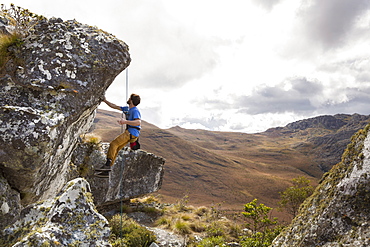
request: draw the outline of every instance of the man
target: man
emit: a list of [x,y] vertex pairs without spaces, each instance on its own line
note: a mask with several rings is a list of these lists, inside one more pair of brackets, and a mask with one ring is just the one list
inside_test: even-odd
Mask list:
[[126,130],[121,134],[114,139],[110,144],[107,155],[107,160],[105,164],[101,168],[95,169],[98,173],[95,175],[98,177],[109,177],[109,173],[111,170],[111,166],[113,165],[119,151],[128,143],[133,144],[137,141],[140,134],[141,124],[141,115],[139,110],[137,106],[140,102],[140,96],[136,94],[131,94],[131,95],[127,102],[128,106],[122,107],[114,104],[110,102],[105,99],[103,101],[110,107],[114,109],[121,110],[126,114],[126,119],[121,119],[117,121],[120,125],[126,124]]

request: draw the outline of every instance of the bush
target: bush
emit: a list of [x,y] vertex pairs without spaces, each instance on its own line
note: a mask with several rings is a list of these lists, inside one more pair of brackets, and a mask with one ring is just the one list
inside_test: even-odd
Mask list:
[[206,230],[208,236],[214,237],[219,236],[226,236],[227,234],[227,230],[224,223],[219,221],[214,221],[209,224]]
[[[118,215],[113,216],[110,223],[112,234],[111,242],[112,246],[118,246],[137,247],[139,246],[146,247],[156,240],[156,236],[152,232],[141,226],[133,220],[129,218],[125,215],[123,215],[121,220],[121,215],[117,214]],[[121,239],[117,238],[121,236],[123,237]]]
[[241,212],[246,218],[247,222],[246,226],[251,229],[251,233],[246,235],[242,237],[240,243],[242,247],[265,247],[270,246],[273,240],[281,231],[281,227],[277,225],[277,218],[270,219],[268,215],[272,208],[268,207],[263,204],[258,204],[258,200],[255,199],[249,203],[245,204],[245,212]]
[[226,246],[224,238],[221,236],[212,236],[214,237],[209,237],[202,240],[201,240],[197,246],[198,247],[212,247],[217,246],[221,247]]
[[294,218],[297,214],[300,206],[304,201],[307,198],[313,193],[314,189],[315,188],[310,185],[310,180],[307,178],[303,176],[291,180],[293,181],[293,186],[289,187],[284,191],[282,192],[278,192],[280,193],[281,201],[279,201],[279,203],[281,207],[281,209],[286,209],[287,212]]
[[13,33],[16,33],[23,37],[27,35],[28,33],[40,20],[44,19],[46,18],[40,15],[37,15],[24,8],[18,7],[13,4],[10,5],[10,8],[8,8],[3,4],[1,4],[1,9],[0,16],[6,19],[13,28]]

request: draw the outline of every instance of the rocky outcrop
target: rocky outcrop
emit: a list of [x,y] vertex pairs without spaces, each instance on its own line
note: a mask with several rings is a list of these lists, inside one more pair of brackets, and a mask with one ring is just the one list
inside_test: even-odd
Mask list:
[[306,200],[300,209],[299,215],[293,220],[292,224],[275,239],[272,246],[276,247],[281,246],[300,246],[304,247],[323,246],[329,247],[346,246],[357,246],[361,247],[370,246],[370,168],[370,124],[365,129],[361,130],[352,137],[352,141],[348,146],[342,157],[342,161],[332,168],[330,172],[324,175],[322,180],[312,196]]
[[14,45],[9,48],[10,54],[9,61],[1,68],[0,75],[0,166],[5,178],[11,187],[21,193],[23,204],[50,198],[56,194],[68,180],[70,167],[70,158],[77,142],[78,137],[89,129],[94,118],[94,111],[100,103],[106,90],[117,75],[129,65],[130,61],[127,45],[112,35],[96,28],[76,22],[53,18],[40,20],[23,38],[20,45]]
[[34,204],[27,207],[21,212],[22,217],[14,224],[4,230],[4,235],[3,239],[5,246],[111,246],[108,242],[110,231],[107,220],[100,214],[96,210],[92,200],[89,184],[83,179],[79,178],[69,182],[55,198]]
[[109,178],[100,178],[94,177],[94,169],[100,166],[106,162],[105,149],[106,151],[110,143],[97,144],[86,142],[78,145],[72,157],[72,162],[80,174],[85,176],[91,187],[97,207],[100,207],[111,204],[148,194],[159,190],[162,184],[165,160],[151,153],[148,153],[142,150],[137,150],[133,151],[126,147],[118,153],[117,159],[112,167]]
[[[41,18],[32,23],[32,28],[25,32],[20,41],[9,47],[6,61],[0,65],[0,227],[1,233],[0,246],[4,244],[19,246],[106,246],[109,233],[106,219],[96,212],[92,196],[90,186],[86,180],[78,177],[87,177],[95,189],[97,182],[89,174],[93,169],[87,169],[91,161],[96,157],[94,164],[101,164],[105,158],[101,150],[93,153],[90,148],[84,150],[84,154],[79,166],[73,165],[77,158],[71,160],[82,134],[88,132],[95,116],[95,110],[102,100],[106,90],[118,74],[130,64],[130,58],[127,45],[116,37],[99,29],[73,21],[66,21],[56,18]],[[127,150],[128,158],[121,158],[126,159],[124,180],[117,182],[131,188],[125,188],[125,198],[136,196],[157,190],[160,186],[163,173],[163,159],[142,151],[131,152]],[[101,199],[109,189],[111,180],[105,179],[108,183],[96,196]],[[109,200],[115,200],[115,191],[111,191]]]

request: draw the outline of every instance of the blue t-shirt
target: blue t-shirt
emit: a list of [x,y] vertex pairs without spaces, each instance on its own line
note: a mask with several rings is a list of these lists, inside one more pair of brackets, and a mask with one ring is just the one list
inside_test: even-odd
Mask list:
[[[126,115],[126,120],[132,121],[133,120],[137,119],[141,119],[141,115],[139,110],[136,106],[130,109],[128,106],[123,106],[125,107],[121,107],[121,109]],[[139,137],[140,133],[141,126],[135,126],[127,125],[129,133],[133,135],[134,136]]]

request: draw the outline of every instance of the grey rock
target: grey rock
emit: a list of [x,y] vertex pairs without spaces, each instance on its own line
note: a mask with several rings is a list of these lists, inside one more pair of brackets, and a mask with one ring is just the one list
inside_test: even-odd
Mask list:
[[357,246],[361,247],[370,246],[370,153],[370,124],[366,128],[354,135],[343,156],[341,162],[332,168],[330,172],[325,174],[322,180],[311,197],[306,200],[301,207],[299,213],[290,226],[279,235],[274,241],[272,246],[276,247],[281,246],[294,246],[301,247],[325,246],[329,247],[340,246]]
[[[0,243],[16,246],[108,246],[109,229],[107,220],[96,211],[91,191],[97,195],[97,201],[102,204],[142,195],[158,190],[162,183],[164,159],[142,151],[124,150],[117,160],[125,166],[116,165],[112,172],[112,177],[103,181],[96,179],[91,173],[97,165],[101,165],[105,158],[104,152],[93,145],[80,145],[80,136],[90,130],[95,114],[95,110],[102,100],[106,90],[118,74],[129,65],[130,59],[127,45],[112,35],[96,28],[73,21],[64,21],[59,18],[45,19],[40,20],[25,33],[20,44],[8,47],[10,58],[0,69],[0,168],[2,176],[0,178],[0,230]],[[86,179],[77,176],[86,177],[93,185],[93,191]],[[121,188],[118,192],[114,186]]]
[[4,230],[6,243],[16,246],[110,246],[108,240],[110,233],[110,229],[108,225],[108,221],[100,214],[96,210],[92,200],[89,185],[86,180],[79,178],[67,183],[60,193],[55,198],[31,205],[22,210],[22,218]]
[[154,192],[160,189],[163,179],[165,159],[143,150],[136,150],[134,151],[127,147],[123,148],[119,153],[110,173],[109,178],[99,178],[94,176],[94,169],[99,167],[106,162],[105,149],[106,151],[110,143],[103,143],[101,146],[90,143],[80,143],[77,147],[72,157],[72,161],[78,170],[83,170],[87,180],[90,183],[95,202],[98,207],[115,203],[137,197]]
[[19,217],[22,206],[20,202],[20,194],[16,191],[10,187],[6,180],[0,175],[0,229],[2,229],[6,226],[13,222],[15,218]]
[[185,241],[184,237],[181,236],[169,231],[164,229],[151,227],[147,227],[147,229],[151,231],[155,234],[157,238],[157,242],[155,246],[162,247],[178,247],[185,246]]
[[94,111],[100,103],[106,90],[117,75],[129,65],[130,61],[127,45],[112,35],[97,28],[82,24],[73,20],[67,21],[54,18],[40,20],[23,39],[22,45],[9,47],[12,57],[1,70],[0,87],[0,167],[10,186],[22,193],[22,203],[26,204],[53,197],[70,178],[69,170],[70,158],[80,135],[88,131],[94,118]]

